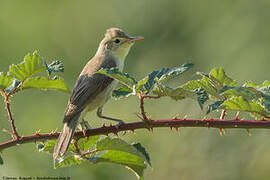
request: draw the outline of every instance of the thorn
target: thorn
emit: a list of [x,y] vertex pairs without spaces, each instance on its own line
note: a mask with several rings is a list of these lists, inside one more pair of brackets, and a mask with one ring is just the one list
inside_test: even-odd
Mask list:
[[177,120],[179,115],[180,114],[175,114],[177,115],[173,116],[172,120],[173,118],[173,120]]
[[127,133],[127,131],[123,131],[122,137],[123,136]]
[[116,134],[114,135],[118,136],[118,132],[116,131],[114,131],[113,134]]
[[207,120],[207,117],[205,116],[204,115],[203,120]]
[[223,136],[222,129],[223,128],[219,128],[219,135],[222,136]]
[[39,136],[40,134],[41,129],[40,129],[34,133],[36,134],[34,135]]
[[153,127],[148,126],[148,128],[147,126],[148,131],[153,133]]
[[235,116],[234,119],[235,120],[239,120],[239,117],[240,111],[238,111]]
[[248,134],[248,136],[251,136],[250,130],[248,129],[246,129],[246,130]]
[[183,120],[187,120],[187,115],[185,115],[183,119]]
[[220,118],[221,120],[224,119],[224,118],[226,114],[226,110],[223,109],[221,113]]
[[173,126],[170,126],[171,131],[173,128]]
[[136,112],[136,116],[143,121],[143,119],[138,112],[137,114]]
[[179,131],[179,127],[175,127],[176,131],[178,132]]
[[110,127],[114,127],[113,126],[110,122]]
[[105,122],[102,127],[105,128],[106,128]]
[[135,130],[133,129],[129,130],[132,131],[134,134],[135,132]]
[[83,136],[86,137],[86,130],[84,130],[86,129],[82,130]]
[[57,133],[58,128],[56,128],[53,132],[54,134]]
[[212,117],[210,117],[209,120],[212,121],[215,119]]
[[227,134],[226,133],[225,129],[223,127],[222,130],[223,135]]

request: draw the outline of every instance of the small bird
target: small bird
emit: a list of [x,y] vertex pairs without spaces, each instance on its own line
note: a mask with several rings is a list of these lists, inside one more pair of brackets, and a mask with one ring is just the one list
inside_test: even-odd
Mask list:
[[102,109],[105,103],[107,102],[111,95],[113,90],[117,84],[117,81],[105,75],[101,74],[95,74],[102,68],[117,68],[122,72],[124,65],[124,61],[133,43],[144,38],[142,36],[132,37],[127,34],[122,30],[118,28],[111,28],[107,30],[104,39],[100,43],[97,51],[95,55],[85,66],[79,76],[77,80],[71,95],[69,99],[64,118],[63,123],[63,128],[61,133],[54,148],[54,152],[53,157],[55,160],[59,155],[63,157],[67,150],[72,139],[80,117],[83,121],[87,113],[97,109],[97,115],[98,117],[118,122],[120,124],[124,123],[123,121],[118,119],[107,117],[102,114]]

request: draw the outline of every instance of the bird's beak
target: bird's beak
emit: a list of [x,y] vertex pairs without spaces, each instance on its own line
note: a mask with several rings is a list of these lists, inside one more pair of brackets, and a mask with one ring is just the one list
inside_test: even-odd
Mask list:
[[144,39],[144,37],[142,36],[139,36],[135,37],[131,37],[130,40],[132,42],[138,41]]

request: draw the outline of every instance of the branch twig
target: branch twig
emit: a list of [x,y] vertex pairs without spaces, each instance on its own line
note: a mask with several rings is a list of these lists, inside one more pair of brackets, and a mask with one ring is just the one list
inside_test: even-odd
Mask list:
[[147,118],[144,107],[144,101],[145,95],[144,97],[143,93],[139,93],[138,96],[139,94],[140,104],[140,108],[143,122],[144,122],[149,125],[149,118]]
[[1,95],[4,97],[5,107],[6,111],[7,109],[8,117],[9,121],[11,126],[13,139],[18,140],[20,136],[19,136],[17,131],[16,128],[14,120],[12,116],[12,114],[10,108],[9,95],[8,95],[3,91],[1,91]]
[[[151,128],[166,127],[172,128],[187,127],[196,127],[219,128],[233,128],[252,129],[256,128],[265,129],[270,129],[270,121],[260,120],[235,120],[233,119],[229,120],[211,119],[207,120],[195,119],[186,120],[188,119],[180,119],[176,119],[162,120],[149,120],[151,124]],[[148,124],[142,121],[137,122],[122,124],[118,126],[104,126],[99,128],[91,129],[86,130],[84,135],[83,131],[79,131],[75,132],[74,137],[78,138],[82,138],[86,136],[103,135],[107,135],[110,133],[116,134],[122,131],[126,131],[130,130],[133,131],[138,129],[149,128]],[[17,139],[13,139],[6,142],[0,143],[0,151],[8,148],[14,146],[27,143],[47,140],[56,139],[58,138],[59,134],[58,132],[54,132],[49,134],[37,134],[29,136],[24,136]]]

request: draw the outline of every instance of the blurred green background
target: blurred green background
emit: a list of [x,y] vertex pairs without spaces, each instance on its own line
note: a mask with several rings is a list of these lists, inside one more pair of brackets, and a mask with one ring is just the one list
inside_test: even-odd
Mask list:
[[[42,0],[0,0],[0,71],[7,71],[9,64],[20,62],[25,54],[34,50],[38,49],[45,60],[50,61],[57,59],[63,61],[65,66],[65,73],[61,75],[66,79],[68,86],[72,88],[81,70],[86,63],[94,54],[107,28],[112,27],[120,27],[131,35],[144,35],[145,40],[138,42],[132,49],[126,60],[125,72],[132,74],[138,79],[155,69],[177,66],[185,62],[193,62],[196,66],[182,77],[171,83],[175,85],[197,78],[194,72],[199,71],[208,72],[215,67],[223,67],[229,76],[241,82],[252,80],[259,83],[269,78],[270,56],[270,26],[269,22],[270,14],[270,0],[253,1],[249,0],[229,0],[225,1],[207,0],[202,1],[188,0],[148,0],[126,1],[120,0],[102,1]],[[152,159],[153,169],[148,168],[145,173],[145,179],[167,180],[218,179],[270,179],[270,134],[269,130],[251,130],[252,136],[248,137],[245,130],[227,130],[226,136],[219,136],[216,129],[196,128],[180,128],[180,134],[167,128],[160,128],[151,133],[146,130],[138,130],[135,134],[129,133],[121,137],[129,142],[140,141],[148,150]],[[121,166],[109,164],[100,164],[96,165],[85,163],[78,167],[65,168],[54,170],[52,166],[52,157],[44,153],[38,153],[33,143],[7,149],[3,155],[5,165],[0,167],[0,177],[5,176],[69,176],[73,179],[88,180],[101,180],[136,179],[132,173]],[[60,92],[29,90],[15,96],[12,101],[12,107],[16,124],[21,134],[28,135],[41,128],[41,133],[49,132],[57,127],[60,129],[64,111],[69,95]],[[165,98],[158,100],[146,102],[147,112],[155,119],[162,119],[174,116],[178,112],[182,118],[186,114],[190,118],[200,118],[204,116],[195,101],[187,100],[178,102]],[[106,105],[104,110],[105,114],[123,119],[128,122],[139,121],[135,114],[139,111],[138,101],[134,96],[126,100],[116,101],[112,100]],[[3,103],[0,101],[0,129],[9,128],[9,125]],[[95,113],[90,113],[88,119],[94,127],[106,122],[97,118]],[[1,131],[0,134],[1,142],[9,139],[9,136]]]

